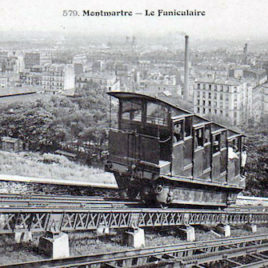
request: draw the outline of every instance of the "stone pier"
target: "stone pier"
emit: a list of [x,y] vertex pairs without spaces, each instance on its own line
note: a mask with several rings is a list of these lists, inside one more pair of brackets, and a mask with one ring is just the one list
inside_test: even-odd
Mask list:
[[97,236],[103,236],[108,235],[110,234],[110,230],[109,227],[99,226],[96,230],[96,231]]
[[195,241],[195,228],[191,226],[186,226],[186,228],[178,228],[178,230],[183,239],[187,240],[187,241],[191,242]]
[[68,236],[66,233],[60,232],[50,232],[52,231],[45,233],[45,236],[39,238],[39,249],[47,255],[53,258],[54,259],[60,258],[69,257],[69,241]]
[[219,233],[224,235],[224,237],[230,237],[231,235],[231,229],[230,225],[219,225],[216,227],[216,231],[219,232]]
[[144,230],[140,228],[134,228],[130,231],[125,232],[124,237],[124,242],[129,246],[136,248],[141,248],[145,246],[145,237]]
[[14,239],[16,243],[29,242],[33,240],[32,237],[32,232],[28,230],[24,230],[18,225],[19,226],[15,226],[14,235]]
[[257,231],[257,225],[255,224],[246,224],[245,226],[246,230],[251,231],[249,232],[256,233]]

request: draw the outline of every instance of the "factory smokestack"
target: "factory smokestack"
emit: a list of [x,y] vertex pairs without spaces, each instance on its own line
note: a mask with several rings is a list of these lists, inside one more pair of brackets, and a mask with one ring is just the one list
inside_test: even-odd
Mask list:
[[246,43],[243,49],[243,64],[247,64],[247,54],[248,50],[247,52],[248,48],[248,44]]
[[189,91],[188,84],[189,68],[189,36],[187,35],[185,35],[185,52],[184,69],[184,83],[183,98],[186,100],[188,100]]

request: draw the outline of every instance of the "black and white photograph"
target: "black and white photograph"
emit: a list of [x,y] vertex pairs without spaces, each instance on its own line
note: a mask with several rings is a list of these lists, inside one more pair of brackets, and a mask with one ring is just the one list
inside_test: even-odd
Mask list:
[[40,268],[44,267],[133,268],[161,267],[199,268],[268,267],[268,2],[264,0],[144,0],[140,1],[122,0],[0,0],[0,263],[0,267]]

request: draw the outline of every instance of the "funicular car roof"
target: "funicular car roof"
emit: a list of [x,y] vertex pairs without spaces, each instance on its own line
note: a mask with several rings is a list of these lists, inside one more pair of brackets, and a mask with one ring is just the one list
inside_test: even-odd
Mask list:
[[106,94],[108,94],[119,99],[129,99],[134,98],[147,99],[145,100],[161,103],[179,110],[184,112],[187,114],[194,114],[189,111],[178,106],[177,99],[174,100],[174,98],[166,97],[153,97],[152,95],[148,95],[139,93],[129,92],[115,91],[113,92],[111,91]]
[[199,115],[198,115],[178,106],[179,105],[185,106],[185,101],[182,100],[182,99],[164,96],[159,96],[155,97],[151,95],[147,95],[145,94],[132,92],[116,91],[108,91],[107,94],[116,98],[121,99],[138,99],[144,99],[150,101],[161,103],[168,106],[172,107],[183,112],[187,115],[193,115],[196,117],[209,123],[209,122],[221,128],[224,128],[229,131],[230,134],[234,135],[245,136],[245,135],[235,130],[230,128],[214,122]]

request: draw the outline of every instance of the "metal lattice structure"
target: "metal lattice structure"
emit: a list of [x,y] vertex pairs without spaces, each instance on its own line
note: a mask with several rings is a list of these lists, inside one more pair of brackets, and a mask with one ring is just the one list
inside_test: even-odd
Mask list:
[[51,230],[62,231],[89,230],[94,230],[99,227],[118,228],[141,227],[179,226],[188,225],[204,225],[227,224],[233,225],[250,224],[262,224],[268,222],[268,212],[265,211],[261,212],[247,211],[249,212],[229,211],[215,211],[172,209],[164,210],[166,209],[87,209],[83,208],[77,209],[41,208],[0,208],[0,233],[11,233],[17,230],[37,232],[47,231]]

